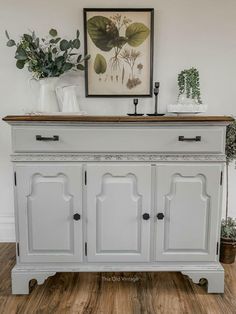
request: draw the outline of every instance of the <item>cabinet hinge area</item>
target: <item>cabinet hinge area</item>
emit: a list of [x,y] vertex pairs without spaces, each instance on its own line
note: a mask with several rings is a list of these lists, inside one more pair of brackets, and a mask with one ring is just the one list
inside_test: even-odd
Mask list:
[[220,254],[219,253],[219,242],[217,242],[216,249],[216,255]]
[[85,242],[85,256],[87,256],[87,242]]
[[20,250],[19,243],[16,244],[17,256],[20,256]]
[[16,172],[14,172],[14,185],[16,186],[17,185],[17,181]]
[[84,182],[86,186],[87,184],[87,171],[85,171],[84,176]]
[[223,171],[221,171],[220,180],[220,185],[222,185],[223,181]]

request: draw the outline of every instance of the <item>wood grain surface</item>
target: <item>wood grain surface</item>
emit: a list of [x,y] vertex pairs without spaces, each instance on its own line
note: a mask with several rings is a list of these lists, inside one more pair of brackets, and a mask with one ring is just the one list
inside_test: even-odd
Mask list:
[[11,116],[7,116],[2,120],[7,122],[42,121],[55,121],[86,122],[108,122],[112,123],[139,122],[188,122],[228,122],[233,121],[233,118],[229,116],[203,116],[197,115],[191,116],[187,115],[179,116],[170,116],[152,117],[144,116],[140,117],[120,116],[91,116],[69,115],[21,115],[17,116],[12,114]]
[[44,285],[37,286],[32,280],[30,295],[24,296],[15,296],[11,295],[11,291],[10,272],[15,263],[15,245],[0,243],[0,313],[3,314],[30,314],[34,313],[49,314],[55,313],[62,314],[66,313],[105,314],[152,314],[156,313],[177,314],[199,314],[203,313],[218,314],[236,313],[236,264],[228,265],[223,265],[226,273],[225,288],[225,294],[212,295],[206,293],[205,287],[193,284],[188,278],[176,272],[172,273],[89,273],[59,273],[45,281]]

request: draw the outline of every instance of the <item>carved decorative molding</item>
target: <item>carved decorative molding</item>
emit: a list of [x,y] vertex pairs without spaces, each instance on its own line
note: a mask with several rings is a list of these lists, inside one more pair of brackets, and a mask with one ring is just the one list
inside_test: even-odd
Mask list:
[[128,154],[123,153],[119,154],[99,154],[95,153],[85,154],[59,154],[61,153],[53,154],[39,154],[35,153],[33,154],[17,154],[11,155],[11,160],[14,162],[25,162],[56,161],[83,162],[89,162],[122,161],[127,162],[131,161],[148,162],[158,162],[191,161],[198,162],[196,161],[222,162],[226,161],[225,155],[204,154],[200,155],[188,154],[147,154]]

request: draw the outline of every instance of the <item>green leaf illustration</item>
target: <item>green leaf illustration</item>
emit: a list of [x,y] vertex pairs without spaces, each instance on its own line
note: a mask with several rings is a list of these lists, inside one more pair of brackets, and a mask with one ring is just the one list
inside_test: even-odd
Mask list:
[[94,16],[88,20],[87,25],[88,33],[91,39],[96,46],[103,51],[110,51],[114,46],[114,40],[119,37],[119,32],[117,28],[113,22],[108,18],[101,16]]
[[118,37],[111,41],[111,45],[114,47],[122,48],[127,42],[127,38],[121,36],[119,37]]
[[94,62],[94,69],[97,74],[103,74],[105,73],[107,68],[107,64],[106,60],[101,54],[97,54]]
[[147,38],[149,36],[150,32],[149,28],[147,27],[142,23],[134,23],[130,25],[129,25],[126,30],[126,35],[128,44],[133,47],[137,47],[143,43]]

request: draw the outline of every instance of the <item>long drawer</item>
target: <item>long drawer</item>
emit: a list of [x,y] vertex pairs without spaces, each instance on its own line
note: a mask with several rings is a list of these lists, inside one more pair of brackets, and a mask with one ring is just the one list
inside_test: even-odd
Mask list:
[[225,141],[225,137],[224,128],[216,126],[205,127],[199,126],[186,126],[182,127],[174,126],[163,126],[136,127],[110,126],[106,127],[66,126],[13,126],[13,151],[16,152],[102,152],[153,152],[176,153],[224,153]]

